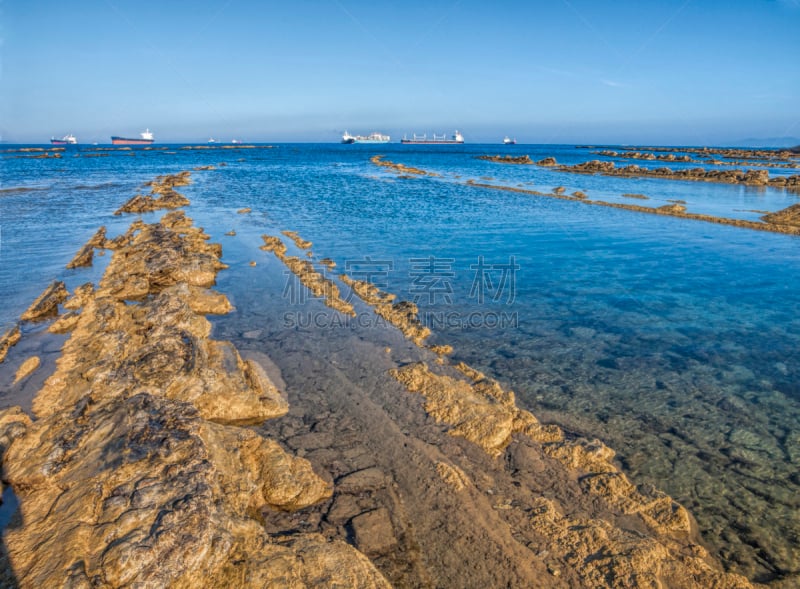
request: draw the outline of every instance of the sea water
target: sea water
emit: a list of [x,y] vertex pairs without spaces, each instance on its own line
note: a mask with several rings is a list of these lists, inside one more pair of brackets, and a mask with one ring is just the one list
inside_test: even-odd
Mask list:
[[[585,192],[591,199],[653,207],[684,200],[688,211],[749,220],[798,202],[797,192],[699,182],[575,175],[536,166],[498,164],[476,159],[477,155],[528,155],[535,160],[550,156],[569,164],[606,157],[572,146],[478,145],[446,146],[283,144],[252,149],[168,149],[99,151],[87,146],[68,147],[59,159],[22,158],[20,152],[0,152],[0,331],[9,327],[51,280],[64,279],[70,289],[101,276],[103,257],[91,269],[65,270],[65,265],[101,224],[113,235],[125,230],[132,217],[112,213],[154,176],[214,164],[215,170],[192,172],[192,185],[178,189],[192,201],[187,213],[223,246],[223,260],[236,266],[257,260],[246,280],[219,280],[233,300],[247,298],[253,311],[251,330],[268,321],[272,329],[297,329],[297,321],[310,321],[304,328],[337,329],[323,320],[285,312],[286,308],[304,309],[302,296],[268,253],[257,250],[261,234],[293,230],[312,242],[315,255],[335,259],[338,271],[364,279],[419,305],[421,319],[435,332],[430,341],[454,346],[453,361],[463,360],[514,389],[519,405],[577,435],[601,439],[617,451],[619,463],[636,483],[656,485],[686,506],[696,518],[707,544],[734,569],[762,581],[800,568],[800,369],[796,360],[800,344],[800,238],[472,186],[467,181],[548,192],[557,186]],[[433,172],[437,175],[404,179],[369,162],[373,155]],[[266,297],[259,299],[259,285],[285,283],[280,310]],[[698,164],[614,160],[620,165],[694,167]],[[10,390],[0,390],[0,406],[14,404]],[[770,169],[771,174],[795,173],[799,170]],[[224,316],[214,322],[227,335]],[[235,212],[245,206],[254,209],[248,216]],[[647,200],[621,196],[632,193],[646,195]],[[24,333],[42,328],[24,324]],[[236,238],[223,236],[235,227]]]

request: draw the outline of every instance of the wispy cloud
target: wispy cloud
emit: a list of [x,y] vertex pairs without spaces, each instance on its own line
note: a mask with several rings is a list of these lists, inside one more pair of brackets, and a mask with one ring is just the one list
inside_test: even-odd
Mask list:
[[604,85],[611,87],[628,87],[628,84],[611,80],[605,79],[601,79],[600,82]]

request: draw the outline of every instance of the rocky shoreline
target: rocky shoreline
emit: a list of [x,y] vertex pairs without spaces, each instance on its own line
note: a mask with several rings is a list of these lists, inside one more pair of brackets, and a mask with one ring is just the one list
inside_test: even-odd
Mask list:
[[[498,163],[527,164],[551,167],[559,171],[587,174],[600,174],[612,176],[653,177],[668,179],[693,180],[734,183],[800,190],[800,175],[771,178],[766,170],[734,171],[705,170],[701,168],[674,171],[667,168],[649,170],[637,166],[615,167],[614,163],[595,160],[572,166],[561,165],[551,156],[534,163],[528,156],[479,156],[478,158]],[[797,212],[797,204],[782,210],[766,214],[761,217],[764,222],[760,222],[687,212],[685,203],[673,203],[657,207],[650,207],[591,199],[582,191],[576,191],[567,196],[563,187],[556,187],[550,193],[517,187],[467,180],[464,184],[469,186],[576,201],[591,205],[603,206],[644,213],[670,216],[763,231],[794,235],[800,235],[800,219]],[[626,193],[622,197],[647,200],[646,195]]]
[[554,162],[540,165],[554,166],[557,171],[582,174],[598,174],[610,176],[658,178],[673,180],[684,180],[773,187],[794,190],[800,190],[800,175],[770,177],[768,170],[710,170],[703,168],[673,169],[665,167],[655,168],[647,168],[636,165],[617,167],[614,163],[609,161],[592,160],[581,164],[569,165],[560,165]]
[[[322,363],[352,347],[351,363],[328,365],[329,384],[356,372],[347,386],[313,386],[292,400],[261,363],[240,353],[231,342],[212,339],[208,315],[229,313],[234,308],[224,294],[210,290],[223,269],[222,249],[181,210],[171,210],[155,223],[133,222],[125,233],[110,239],[100,229],[79,252],[77,268],[89,263],[96,248],[114,252],[101,280],[67,293],[63,284],[53,283],[35,303],[29,320],[51,321],[69,335],[55,369],[33,401],[34,421],[17,407],[0,412],[0,452],[3,456],[2,480],[13,488],[21,506],[4,534],[5,583],[12,586],[335,587],[435,586],[440,587],[534,586],[689,587],[751,588],[745,577],[727,573],[703,546],[690,513],[657,489],[634,486],[614,463],[614,452],[599,441],[579,438],[516,407],[514,393],[467,365],[448,363],[449,345],[427,346],[430,331],[419,323],[416,306],[365,282],[340,275],[339,281],[359,298],[342,297],[337,281],[324,275],[333,260],[316,260],[309,241],[286,229],[287,244],[279,236],[263,236],[264,247],[319,298],[308,303],[346,317],[368,310],[395,326],[412,347],[378,361],[359,354],[365,342],[348,340],[314,361]],[[187,173],[158,177],[148,198],[137,195],[119,211],[149,211],[189,204],[175,189],[191,180]],[[18,329],[0,339],[0,352],[8,352],[19,339]]]
[[[225,313],[232,309],[225,296],[210,290],[222,265],[221,250],[179,210],[150,225],[138,221],[113,243],[114,255],[99,285],[72,306],[81,309],[55,370],[33,401],[34,422],[17,407],[0,413],[4,482],[13,488],[21,507],[3,536],[9,567],[5,572],[5,584],[22,587],[229,586],[308,586],[389,587],[368,559],[346,543],[311,534],[282,537],[270,536],[259,522],[264,509],[295,511],[330,496],[332,487],[313,471],[308,461],[285,452],[278,443],[242,426],[283,415],[288,407],[285,399],[257,363],[242,359],[230,343],[210,339],[206,314]],[[162,177],[153,188],[169,193],[189,175]]]

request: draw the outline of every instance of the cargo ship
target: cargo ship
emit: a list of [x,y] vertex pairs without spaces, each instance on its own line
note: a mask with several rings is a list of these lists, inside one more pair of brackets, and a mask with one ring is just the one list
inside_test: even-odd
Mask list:
[[59,139],[52,137],[51,140],[51,144],[56,145],[73,145],[77,144],[77,140],[73,134],[69,134]]
[[507,135],[503,140],[503,144],[506,145],[515,145],[516,143],[516,139],[509,138]]
[[434,144],[438,145],[447,144],[464,144],[464,139],[460,132],[456,130],[454,134],[449,138],[444,134],[438,136],[434,133],[432,138],[429,139],[424,133],[421,137],[415,134],[409,140],[405,135],[401,141],[402,144]]
[[388,143],[390,140],[390,136],[374,132],[367,136],[356,135],[354,136],[345,131],[342,137],[342,143],[346,144],[363,143]]
[[129,138],[114,136],[111,137],[111,143],[115,145],[148,145],[154,143],[154,138],[153,134],[147,128],[145,132],[140,133],[140,138]]

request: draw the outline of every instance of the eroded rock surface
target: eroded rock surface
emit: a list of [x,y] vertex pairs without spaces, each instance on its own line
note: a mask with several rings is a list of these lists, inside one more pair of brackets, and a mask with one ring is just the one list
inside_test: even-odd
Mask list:
[[116,211],[115,216],[124,213],[135,213],[150,212],[162,209],[176,209],[188,205],[189,200],[173,188],[190,184],[190,172],[186,171],[176,174],[161,176],[146,184],[152,189],[149,195],[137,194]]
[[[430,329],[421,324],[418,318],[418,309],[415,303],[407,301],[394,302],[395,295],[383,292],[373,284],[367,281],[355,280],[343,274],[339,277],[346,284],[365,302],[373,308],[377,314],[402,331],[404,335],[417,345],[422,346],[425,339],[430,336]],[[442,347],[441,352],[446,353],[446,349]]]
[[89,266],[93,263],[94,250],[97,248],[103,248],[105,243],[106,227],[100,227],[90,240],[84,245],[70,262],[65,266],[70,269],[81,267]]
[[4,360],[10,348],[14,346],[21,338],[21,333],[18,325],[5,332],[0,338],[0,363]]
[[[223,295],[208,291],[221,267],[220,250],[181,212],[171,212],[155,224],[136,223],[115,245],[116,251],[96,291],[85,284],[69,306],[82,309],[55,369],[33,402],[37,420],[11,442],[4,460],[4,479],[12,485],[20,502],[19,525],[6,530],[5,542],[16,582],[22,587],[128,587],[135,586],[214,587],[314,586],[389,587],[367,558],[348,545],[313,533],[283,538],[270,536],[260,523],[263,512],[300,510],[331,496],[332,485],[314,472],[308,460],[288,454],[278,443],[238,424],[255,423],[286,413],[288,403],[257,363],[242,359],[231,343],[209,339],[210,324],[203,314],[231,309]],[[0,445],[5,443],[4,414],[0,416]]]
[[376,155],[371,158],[370,161],[377,166],[383,167],[404,176],[438,176],[438,174],[417,168],[407,166],[401,163],[396,163],[389,160],[384,160],[382,155]]
[[491,161],[497,163],[520,164],[532,164],[534,163],[529,155],[516,156],[506,155],[503,156],[499,155],[485,155],[483,156],[477,156],[477,159]]
[[58,314],[58,305],[67,299],[69,294],[64,283],[60,281],[55,281],[49,285],[21,316],[21,320],[26,321],[35,321],[55,316]]
[[[272,251],[300,281],[307,288],[317,297],[321,297],[325,305],[347,315],[356,316],[351,304],[342,299],[337,285],[315,269],[314,264],[308,260],[303,260],[295,256],[286,256],[286,247],[280,239],[274,236],[262,235],[264,245],[260,248],[266,251]],[[310,247],[312,243],[304,241],[295,232],[288,232],[292,239]]]
[[[582,491],[605,502],[606,510],[595,510],[595,516],[575,519],[560,514],[554,501],[520,491],[518,498],[496,502],[496,510],[521,511],[527,515],[509,514],[521,536],[532,533],[545,539],[546,553],[571,569],[585,586],[634,587],[710,587],[743,588],[752,586],[743,576],[723,573],[694,538],[691,518],[683,508],[667,496],[653,489],[637,489],[612,463],[614,452],[599,441],[567,439],[558,427],[540,424],[533,415],[516,407],[513,393],[503,390],[497,382],[462,364],[458,369],[473,382],[432,372],[425,363],[414,363],[389,372],[412,392],[425,396],[425,410],[438,421],[448,424],[452,435],[462,436],[478,445],[492,456],[513,456],[517,451],[512,434],[521,434],[539,446],[543,455],[558,461],[578,478]],[[436,467],[440,476],[458,492],[470,485],[465,473],[440,462]],[[616,523],[621,516],[636,516],[644,524],[636,531]],[[555,576],[560,576],[560,568],[554,564],[548,569]]]
[[700,167],[681,169],[674,169],[666,167],[650,168],[633,165],[618,167],[611,161],[592,160],[581,164],[557,166],[558,171],[584,174],[600,174],[610,176],[641,177],[728,183],[761,186],[785,187],[791,189],[800,188],[800,175],[770,177],[768,170],[724,170],[708,169]]
[[779,211],[762,216],[762,218],[765,222],[786,225],[790,225],[800,227],[800,204],[795,204]]

